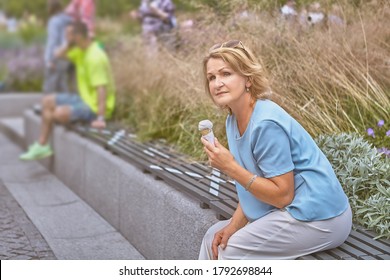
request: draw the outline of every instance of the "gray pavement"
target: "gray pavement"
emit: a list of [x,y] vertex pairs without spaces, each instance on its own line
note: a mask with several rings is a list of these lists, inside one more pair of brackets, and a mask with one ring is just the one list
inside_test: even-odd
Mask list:
[[17,158],[23,150],[4,134],[11,136],[10,130],[14,130],[14,134],[20,134],[17,127],[9,127],[4,130],[5,124],[1,121],[0,126],[0,182],[1,187],[0,216],[0,259],[7,259],[15,258],[22,259],[143,259],[143,257],[126,239],[97,213],[38,162],[22,162]]
[[0,259],[5,260],[15,260],[19,259],[26,260],[34,260],[38,259],[47,260],[55,259],[55,256],[53,252],[38,230],[27,216],[23,210],[4,185],[0,179]]

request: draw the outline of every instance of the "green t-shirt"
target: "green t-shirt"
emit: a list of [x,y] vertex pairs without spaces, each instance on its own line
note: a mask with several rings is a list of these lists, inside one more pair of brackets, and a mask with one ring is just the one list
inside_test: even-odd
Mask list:
[[106,112],[105,117],[110,119],[115,106],[115,87],[112,73],[109,61],[106,54],[97,42],[92,42],[89,47],[85,50],[75,47],[68,51],[67,58],[75,64],[77,80],[78,91],[83,101],[90,107],[93,112],[98,113],[98,96],[97,87],[102,86],[106,86]]

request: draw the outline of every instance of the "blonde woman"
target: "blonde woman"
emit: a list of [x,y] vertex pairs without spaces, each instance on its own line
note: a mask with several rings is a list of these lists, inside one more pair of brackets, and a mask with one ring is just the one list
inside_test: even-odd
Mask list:
[[206,90],[216,105],[229,111],[226,123],[227,137],[230,151],[221,145],[216,138],[215,146],[203,139],[204,149],[212,166],[222,171],[235,180],[239,201],[236,211],[230,220],[218,222],[208,230],[202,242],[199,259],[290,259],[339,246],[348,238],[352,224],[352,217],[348,200],[328,160],[302,126],[277,104],[262,97],[271,90],[262,67],[250,50],[239,41],[230,41],[212,47],[203,62]]

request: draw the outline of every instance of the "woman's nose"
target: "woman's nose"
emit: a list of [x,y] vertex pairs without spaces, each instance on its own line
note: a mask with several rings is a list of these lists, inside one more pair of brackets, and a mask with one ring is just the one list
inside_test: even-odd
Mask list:
[[218,87],[218,88],[223,86],[223,82],[221,78],[220,77],[216,77],[216,87]]

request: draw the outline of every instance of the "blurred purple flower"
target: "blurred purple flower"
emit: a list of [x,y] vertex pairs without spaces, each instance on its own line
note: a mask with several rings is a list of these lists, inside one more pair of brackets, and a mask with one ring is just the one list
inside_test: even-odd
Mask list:
[[367,130],[367,134],[370,136],[375,137],[374,130],[372,128],[368,128]]
[[385,147],[381,148],[379,148],[377,149],[378,153],[381,153],[388,157],[390,157],[390,149],[388,149]]
[[384,124],[385,123],[384,120],[379,120],[377,124],[378,127],[382,127]]
[[42,46],[30,46],[30,47],[8,50],[4,50],[0,52],[1,56],[4,57],[4,61],[7,68],[7,79],[9,84],[18,83],[25,83],[31,81],[41,80],[43,77],[43,70],[44,66],[42,57],[43,55],[43,50]]
[[389,129],[386,133],[386,136],[390,136],[390,131]]

